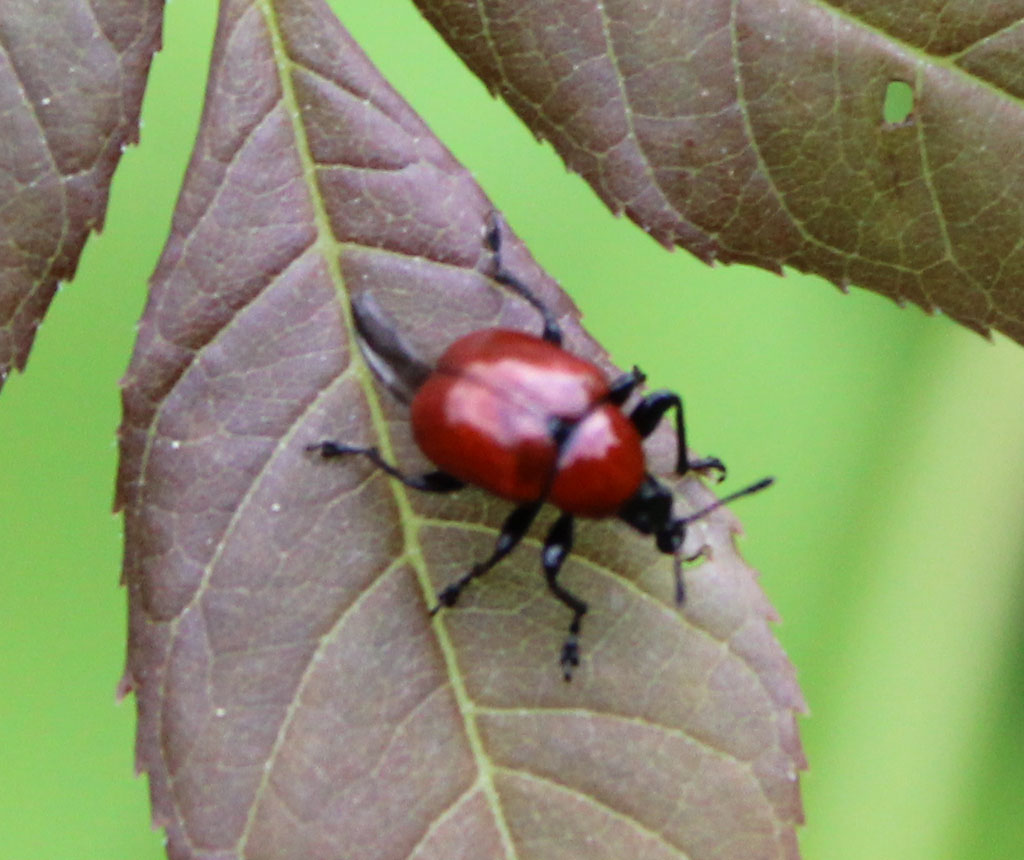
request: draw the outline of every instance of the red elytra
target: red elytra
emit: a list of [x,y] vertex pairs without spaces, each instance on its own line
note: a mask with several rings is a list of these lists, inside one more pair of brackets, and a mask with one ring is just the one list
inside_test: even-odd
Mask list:
[[[411,406],[412,431],[419,447],[432,462],[448,474],[517,503],[545,498],[566,513],[593,518],[613,516],[636,493],[646,474],[640,433],[619,407],[606,401],[610,393],[609,383],[599,367],[539,337],[518,330],[488,329],[469,334],[454,342],[440,358],[434,372],[416,393]],[[563,428],[564,440],[560,448],[552,425]]]

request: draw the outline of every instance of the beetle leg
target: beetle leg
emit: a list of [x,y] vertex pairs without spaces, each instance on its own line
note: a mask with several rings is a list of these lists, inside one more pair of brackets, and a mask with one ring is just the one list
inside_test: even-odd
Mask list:
[[542,553],[542,562],[549,590],[563,603],[574,612],[567,637],[563,645],[560,660],[565,682],[571,681],[573,669],[579,665],[579,647],[578,640],[582,619],[589,609],[587,603],[573,594],[558,583],[557,577],[565,560],[572,550],[574,521],[572,515],[562,514],[552,527],[546,539]]
[[635,365],[631,371],[616,378],[609,384],[609,391],[605,398],[607,402],[620,407],[628,398],[635,388],[646,380],[646,375]]
[[497,282],[509,287],[538,310],[544,321],[543,339],[557,346],[562,345],[562,333],[560,325],[550,308],[524,283],[504,267],[501,257],[501,251],[503,220],[496,212],[492,212],[488,220],[486,235],[486,242],[492,253],[495,269],[493,277]]
[[662,390],[647,395],[631,412],[630,419],[642,437],[649,436],[669,409],[674,409],[677,440],[677,474],[682,475],[691,470],[698,471],[713,469],[719,472],[719,480],[723,480],[726,472],[725,466],[718,458],[710,457],[693,460],[689,459],[686,442],[685,423],[682,402],[679,396],[673,392]]
[[360,454],[365,456],[376,466],[408,487],[426,492],[439,493],[453,492],[463,487],[465,483],[443,471],[436,471],[414,476],[406,475],[382,458],[377,448],[347,445],[334,441],[326,440],[321,442],[307,445],[305,450],[318,451],[323,458],[331,458],[353,454]]
[[430,610],[430,615],[434,615],[443,607],[450,607],[456,604],[461,593],[472,580],[484,574],[514,549],[525,535],[543,504],[543,500],[522,505],[514,509],[504,522],[493,552],[486,560],[475,565],[464,575],[447,586],[437,594],[438,604]]

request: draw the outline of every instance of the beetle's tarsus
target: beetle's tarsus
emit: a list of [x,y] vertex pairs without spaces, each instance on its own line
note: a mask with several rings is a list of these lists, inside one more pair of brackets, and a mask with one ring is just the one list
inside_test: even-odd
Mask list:
[[711,471],[717,472],[716,482],[720,483],[726,478],[727,470],[725,465],[718,457],[707,457],[696,460],[692,460],[687,463],[689,470],[703,473]]
[[566,640],[561,651],[560,664],[563,670],[563,677],[565,682],[571,682],[572,678],[573,670],[580,665],[580,659],[578,638],[575,634],[571,634]]

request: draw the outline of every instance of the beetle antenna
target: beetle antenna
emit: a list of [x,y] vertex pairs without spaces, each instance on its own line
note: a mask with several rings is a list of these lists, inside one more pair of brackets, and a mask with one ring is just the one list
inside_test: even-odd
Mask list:
[[[686,525],[704,518],[717,509],[724,506],[737,499],[760,491],[774,484],[774,478],[768,477],[721,498],[699,510],[675,521],[676,528],[682,527],[684,534]],[[676,602],[679,607],[685,602],[685,588],[683,576],[682,559],[680,553],[676,552],[674,558],[674,568],[676,591]]]
[[774,478],[768,477],[721,498],[700,510],[681,518],[678,522],[685,525],[704,518],[715,510],[730,503],[739,498],[761,491],[774,483]]

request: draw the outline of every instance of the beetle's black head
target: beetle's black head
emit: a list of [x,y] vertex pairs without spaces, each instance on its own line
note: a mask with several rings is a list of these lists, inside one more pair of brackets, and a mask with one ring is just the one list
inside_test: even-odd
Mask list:
[[674,497],[670,490],[648,474],[637,492],[622,508],[619,513],[620,518],[642,534],[654,534],[658,549],[667,554],[675,554],[681,546],[685,537],[686,520],[673,517]]
[[680,605],[685,601],[685,594],[679,550],[684,542],[688,518],[673,518],[673,496],[670,490],[648,474],[637,491],[623,506],[619,513],[620,518],[642,534],[653,534],[659,551],[675,556],[676,602]]
[[647,475],[637,492],[625,503],[619,512],[619,517],[642,534],[658,534],[671,522],[672,516],[673,497],[670,491],[651,476]]
[[687,525],[706,516],[718,508],[740,497],[756,492],[769,486],[775,479],[767,478],[722,498],[703,508],[685,517],[673,517],[673,496],[670,490],[648,474],[634,496],[625,503],[619,512],[619,517],[642,534],[653,534],[658,548],[662,553],[674,555],[675,564],[676,596],[677,604],[682,605],[685,599],[685,592],[680,551],[685,539]]

